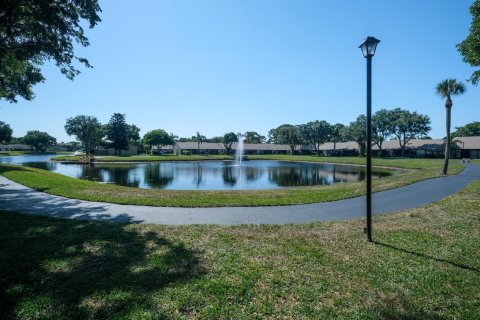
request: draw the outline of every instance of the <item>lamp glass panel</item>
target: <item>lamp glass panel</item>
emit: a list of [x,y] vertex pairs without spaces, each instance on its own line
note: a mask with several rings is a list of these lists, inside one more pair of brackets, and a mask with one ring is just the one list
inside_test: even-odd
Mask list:
[[366,57],[367,57],[368,53],[367,47],[367,43],[366,41],[360,46],[363,56]]
[[368,54],[369,56],[373,56],[375,53],[378,42],[375,40],[370,40],[372,41],[367,41],[369,42],[367,48],[368,46]]

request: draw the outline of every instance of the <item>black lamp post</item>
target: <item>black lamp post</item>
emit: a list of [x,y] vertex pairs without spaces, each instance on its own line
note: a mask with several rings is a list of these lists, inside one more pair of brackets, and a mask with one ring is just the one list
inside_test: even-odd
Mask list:
[[363,55],[367,60],[367,111],[366,115],[367,119],[367,125],[366,132],[367,130],[366,155],[366,187],[367,191],[366,198],[366,232],[368,241],[372,243],[372,218],[371,183],[372,179],[371,164],[371,148],[372,140],[371,117],[371,60],[375,53],[377,45],[381,40],[368,36],[365,40],[359,47],[362,51]]

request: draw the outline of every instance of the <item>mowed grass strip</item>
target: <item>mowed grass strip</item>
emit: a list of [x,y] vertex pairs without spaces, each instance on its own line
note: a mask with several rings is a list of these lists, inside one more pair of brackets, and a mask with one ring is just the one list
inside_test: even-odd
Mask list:
[[460,192],[434,204],[414,210],[374,218],[373,231],[374,243],[367,243],[362,231],[365,222],[361,219],[343,222],[277,226],[174,226],[121,224],[54,219],[0,211],[0,281],[2,292],[0,303],[0,319],[279,319],[478,319],[480,315],[480,206],[480,181],[475,181]]
[[[123,204],[158,206],[193,207],[251,206],[261,206],[284,205],[313,203],[338,200],[360,196],[365,193],[365,186],[364,182],[339,184],[331,186],[326,186],[287,188],[271,190],[219,191],[150,190],[106,184],[101,184],[85,180],[81,180],[42,170],[12,165],[0,164],[0,174],[25,186],[48,193],[76,199]],[[393,163],[388,162],[389,166],[396,166],[410,169],[418,167],[416,170],[380,179],[373,180],[373,192],[395,188],[423,180],[441,176],[440,172],[442,164],[441,160],[410,160],[403,160],[399,162]],[[452,174],[460,172],[464,167],[459,164],[452,164],[449,169]],[[352,162],[356,162],[358,158],[351,158]]]
[[[379,167],[390,167],[408,169],[443,169],[443,159],[415,158],[372,158],[372,165]],[[316,162],[327,163],[363,165],[365,165],[367,159],[360,157],[329,157],[286,155],[248,155],[248,159],[253,160],[267,160],[290,161]],[[450,159],[449,165],[454,166],[455,168],[459,167],[460,159]],[[452,169],[453,173],[457,169]]]

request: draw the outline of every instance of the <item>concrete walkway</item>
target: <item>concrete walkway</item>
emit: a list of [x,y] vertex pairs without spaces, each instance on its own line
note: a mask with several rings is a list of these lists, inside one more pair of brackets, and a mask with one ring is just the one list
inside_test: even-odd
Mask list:
[[[72,199],[51,195],[37,191],[31,189],[0,176],[0,208],[30,214],[67,218],[121,222],[168,224],[216,224],[225,225],[248,224],[282,224],[340,220],[364,217],[365,213],[365,197],[361,197],[331,202],[303,205],[260,207],[195,208],[151,207],[143,206],[121,205]],[[469,164],[462,173],[458,175],[427,180],[399,188],[373,194],[373,213],[376,215],[414,208],[437,201],[449,195],[457,192],[470,182],[476,179],[480,179],[480,165]]]

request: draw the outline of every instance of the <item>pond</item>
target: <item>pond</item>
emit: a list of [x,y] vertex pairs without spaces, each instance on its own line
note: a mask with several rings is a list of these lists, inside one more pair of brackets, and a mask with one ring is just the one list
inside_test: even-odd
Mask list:
[[[264,160],[244,161],[241,166],[236,166],[233,161],[163,162],[135,163],[97,163],[93,165],[71,164],[65,164],[48,161],[53,155],[29,155],[26,156],[0,157],[0,162],[27,166],[42,169],[72,177],[89,180],[101,183],[113,183],[118,185],[148,189],[181,190],[247,190],[274,189],[288,187],[310,186],[362,181],[365,177],[364,167],[347,165],[300,162],[291,162]],[[373,168],[373,178],[381,178],[397,174],[398,170]]]

